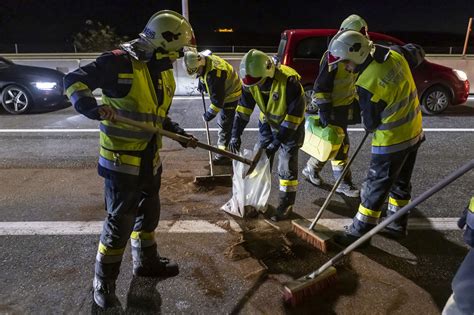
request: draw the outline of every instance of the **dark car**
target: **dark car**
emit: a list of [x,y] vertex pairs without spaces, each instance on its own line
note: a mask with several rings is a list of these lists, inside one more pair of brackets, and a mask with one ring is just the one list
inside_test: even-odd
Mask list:
[[[338,31],[337,29],[291,29],[282,32],[277,54],[276,58],[283,64],[291,67],[297,71],[302,77],[302,82],[307,98],[311,96],[313,85],[319,71],[320,59],[327,48],[331,39]],[[466,102],[469,94],[469,82],[465,73],[461,71],[437,64],[425,60],[424,62],[413,71],[413,75],[420,99],[422,111],[426,114],[438,114],[445,110],[448,106],[462,104]],[[387,46],[394,45],[404,45],[405,43],[398,39],[381,33],[369,32],[370,39],[375,43]]]
[[64,73],[53,69],[48,68],[20,65],[16,64],[6,58],[0,57],[0,89],[1,95],[0,100],[3,107],[8,113],[15,114],[19,114],[29,112],[34,112],[49,111],[66,107],[71,105],[68,100],[64,92],[63,83]]

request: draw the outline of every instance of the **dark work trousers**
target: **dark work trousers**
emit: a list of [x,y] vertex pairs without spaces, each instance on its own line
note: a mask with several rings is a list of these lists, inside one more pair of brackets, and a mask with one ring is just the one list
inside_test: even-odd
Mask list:
[[411,148],[390,154],[372,154],[368,173],[361,190],[361,203],[358,211],[348,232],[356,236],[360,236],[365,233],[377,224],[379,220],[382,207],[388,195],[397,200],[410,200],[412,187],[411,184],[411,179],[416,159],[419,144]]
[[[156,228],[158,224],[160,216],[160,204],[159,193],[161,182],[162,167],[160,166],[155,176],[147,176],[145,180],[141,180],[138,185],[131,185],[125,182],[119,182],[108,179],[105,179],[105,200],[107,213],[100,239],[101,244],[107,247],[110,256],[98,254],[96,262],[96,275],[102,278],[113,280],[117,278],[119,270],[118,267],[108,268],[107,264],[119,266],[125,248],[132,232],[133,231],[153,232]],[[150,245],[157,247],[154,243]]]
[[[278,175],[280,184],[279,199],[279,209],[284,209],[289,206],[294,205],[295,201],[298,184],[298,154],[304,140],[304,120],[290,139],[282,143],[278,151]],[[272,132],[271,127],[266,123],[262,124],[259,120],[259,142],[261,147],[266,148],[273,140],[276,135],[276,131]],[[270,156],[270,161],[271,167],[272,169],[274,156]]]
[[218,131],[218,139],[217,144],[218,148],[226,150],[231,138],[232,134],[233,123],[235,114],[236,108],[238,101],[233,101],[235,102],[225,103],[223,109],[219,113],[217,119],[217,124],[219,128]]
[[446,304],[441,315],[474,314],[474,301],[473,297],[474,287],[474,249],[471,248],[463,261],[459,267],[452,281],[451,285],[453,292]]

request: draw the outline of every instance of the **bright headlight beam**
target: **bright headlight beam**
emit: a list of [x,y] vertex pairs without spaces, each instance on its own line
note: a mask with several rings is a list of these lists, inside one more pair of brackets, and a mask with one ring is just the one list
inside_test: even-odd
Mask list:
[[34,82],[33,85],[37,88],[41,90],[51,90],[55,88],[57,84],[56,82]]

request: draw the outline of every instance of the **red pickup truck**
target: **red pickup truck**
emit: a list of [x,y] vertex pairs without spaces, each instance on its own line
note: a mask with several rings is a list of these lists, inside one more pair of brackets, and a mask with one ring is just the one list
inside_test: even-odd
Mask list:
[[[466,103],[469,93],[469,82],[465,73],[462,71],[454,69],[425,60],[424,62],[413,71],[414,78],[420,99],[422,111],[426,114],[432,115],[442,113],[448,106]],[[282,32],[277,54],[276,57],[282,64],[289,66],[296,70],[302,77],[302,82],[307,98],[311,96],[313,85],[319,71],[320,58],[326,50],[332,37],[339,31],[336,29],[290,29]],[[404,45],[405,43],[398,39],[381,33],[369,32],[370,39],[375,43],[387,46],[394,45]]]

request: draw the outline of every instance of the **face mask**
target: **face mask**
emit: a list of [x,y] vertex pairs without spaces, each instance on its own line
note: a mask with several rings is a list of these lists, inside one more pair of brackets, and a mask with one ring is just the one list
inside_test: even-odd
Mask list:
[[146,62],[150,60],[153,56],[153,54],[155,50],[153,46],[147,42],[140,38],[124,43],[120,45],[122,49],[128,52],[131,56],[137,60]]

